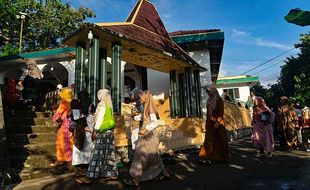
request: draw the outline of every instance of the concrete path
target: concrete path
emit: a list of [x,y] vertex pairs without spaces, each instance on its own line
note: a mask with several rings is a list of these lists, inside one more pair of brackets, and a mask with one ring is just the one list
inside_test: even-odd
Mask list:
[[[254,157],[255,152],[249,139],[241,139],[241,140],[229,143],[230,147],[230,160],[228,164],[215,163],[210,166],[202,166],[197,164],[197,155],[194,153],[185,153],[179,156],[175,165],[166,165],[173,173],[171,180],[158,182],[152,181],[143,183],[141,189],[150,190],[222,190],[310,190],[310,153],[299,151],[287,152],[289,151],[275,151],[272,158],[263,157],[259,158]],[[104,183],[97,182],[91,185],[83,186],[76,184],[72,175],[55,176],[32,180],[25,181],[18,185],[13,189],[34,190],[88,190],[93,189],[108,190],[131,189],[123,184],[121,181],[128,176],[128,166],[120,169],[120,180],[112,182]]]

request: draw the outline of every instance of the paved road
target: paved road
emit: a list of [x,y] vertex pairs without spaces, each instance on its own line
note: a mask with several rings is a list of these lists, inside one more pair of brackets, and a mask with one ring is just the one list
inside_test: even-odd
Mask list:
[[[230,143],[230,162],[226,164],[217,163],[207,167],[198,165],[196,154],[191,153],[177,159],[176,165],[166,165],[173,173],[172,179],[168,181],[164,181],[156,182],[152,181],[143,183],[141,189],[146,190],[163,190],[167,189],[172,190],[176,189],[181,190],[249,190],[310,190],[310,153],[299,151],[287,152],[289,151],[275,151],[274,156],[270,158],[263,157],[259,158],[254,157],[255,150],[253,149],[249,139],[241,139],[241,140]],[[59,176],[37,180],[27,181],[15,187],[15,189],[36,190],[86,190],[93,189],[108,190],[131,189],[124,185],[121,180],[128,176],[128,168],[124,167],[120,172],[120,181],[116,181],[107,183],[96,183],[86,186],[80,186],[74,182],[73,177],[69,175]]]

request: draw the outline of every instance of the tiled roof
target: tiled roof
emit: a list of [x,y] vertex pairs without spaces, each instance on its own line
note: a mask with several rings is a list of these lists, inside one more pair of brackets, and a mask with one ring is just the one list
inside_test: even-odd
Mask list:
[[162,51],[166,53],[171,54],[171,56],[191,64],[198,65],[187,53],[172,41],[164,25],[153,4],[146,0],[140,0],[133,9],[126,20],[126,22],[120,23],[95,23],[103,28],[122,34],[128,38],[141,43],[146,46]]

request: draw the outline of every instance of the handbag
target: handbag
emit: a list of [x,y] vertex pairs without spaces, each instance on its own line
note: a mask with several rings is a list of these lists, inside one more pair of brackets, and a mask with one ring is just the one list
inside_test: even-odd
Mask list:
[[260,119],[260,120],[264,122],[268,122],[271,115],[270,112],[266,111],[262,113]]
[[112,108],[106,105],[105,113],[104,118],[102,124],[101,124],[99,129],[99,133],[103,133],[108,130],[115,128],[116,123],[114,117],[113,118]]

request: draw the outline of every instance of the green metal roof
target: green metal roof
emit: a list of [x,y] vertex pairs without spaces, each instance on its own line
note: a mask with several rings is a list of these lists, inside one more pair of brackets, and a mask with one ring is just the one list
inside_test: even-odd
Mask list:
[[186,43],[202,41],[209,40],[224,40],[224,33],[223,31],[219,31],[217,32],[202,33],[194,34],[190,34],[174,36],[171,37],[174,42],[178,44],[181,43]]
[[253,77],[255,76],[251,77],[238,78],[222,79],[218,79],[216,82],[216,84],[232,84],[241,83],[254,82],[258,82],[259,80],[259,78],[257,77]]
[[65,47],[63,48],[53,49],[49,50],[39,51],[27,53],[16,54],[16,55],[0,57],[0,61],[4,61],[9,60],[23,58],[30,58],[43,57],[53,55],[64,53],[73,52],[75,52],[75,48],[69,47]]

